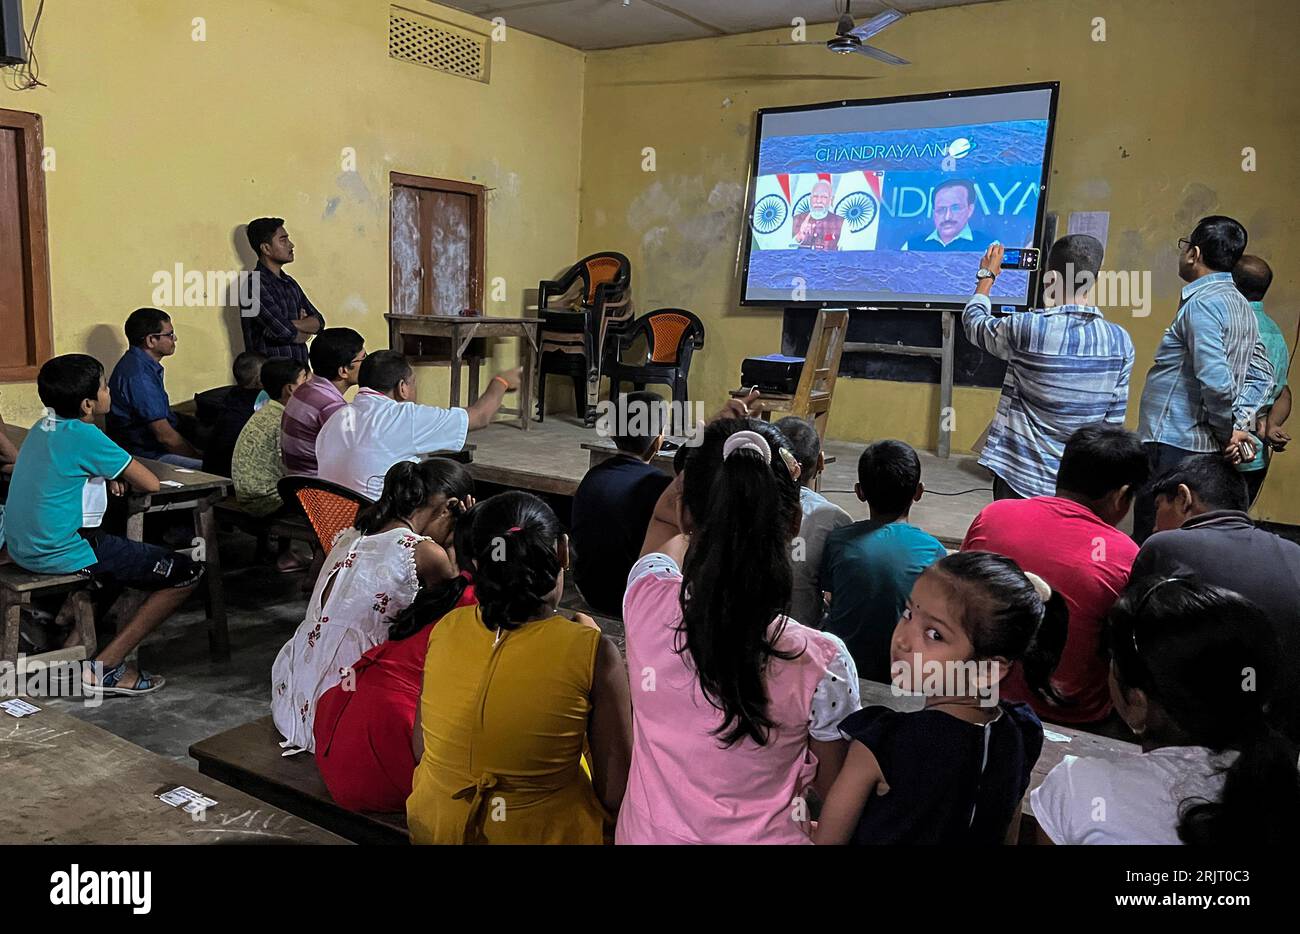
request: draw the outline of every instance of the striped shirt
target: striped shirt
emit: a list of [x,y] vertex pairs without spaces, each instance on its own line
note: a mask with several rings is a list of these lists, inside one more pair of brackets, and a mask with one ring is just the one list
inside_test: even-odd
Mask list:
[[1220,452],[1229,441],[1234,428],[1248,430],[1253,424],[1256,411],[1273,388],[1273,368],[1260,337],[1255,315],[1246,299],[1237,290],[1229,272],[1214,272],[1186,285],[1181,292],[1182,303],[1160,342],[1141,397],[1138,432],[1144,442],[1156,442],[1194,453]]
[[1064,305],[1037,311],[994,316],[988,296],[976,294],[968,301],[961,320],[969,341],[1008,363],[997,411],[979,462],[1001,477],[1017,493],[1026,497],[1055,495],[1057,474],[1066,441],[1078,428],[1103,422],[1121,425],[1126,413],[1129,384],[1135,354],[1130,336],[1121,326],[1107,321],[1095,306]]
[[285,467],[289,474],[316,476],[318,471],[316,441],[321,427],[330,415],[348,403],[331,381],[321,376],[314,376],[296,390],[285,407],[281,425],[281,446]]

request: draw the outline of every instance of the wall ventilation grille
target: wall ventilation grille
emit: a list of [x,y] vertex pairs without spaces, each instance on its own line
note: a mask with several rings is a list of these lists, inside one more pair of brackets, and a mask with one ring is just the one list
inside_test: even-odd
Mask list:
[[489,79],[488,38],[432,18],[394,6],[390,8],[389,27],[389,53],[392,58],[420,65],[450,74],[486,83]]

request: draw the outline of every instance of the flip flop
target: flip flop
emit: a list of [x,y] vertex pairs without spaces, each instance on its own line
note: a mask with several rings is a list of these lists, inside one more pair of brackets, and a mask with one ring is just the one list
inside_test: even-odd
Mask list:
[[132,687],[123,687],[118,684],[127,672],[126,662],[124,661],[117,666],[105,672],[100,683],[86,685],[90,690],[103,696],[138,696],[152,693],[161,689],[166,683],[163,677],[150,675],[142,670],[138,671],[136,684]]

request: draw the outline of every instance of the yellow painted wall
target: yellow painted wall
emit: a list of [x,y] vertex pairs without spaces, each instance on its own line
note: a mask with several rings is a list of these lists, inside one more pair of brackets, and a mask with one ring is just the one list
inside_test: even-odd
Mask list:
[[[781,313],[737,307],[736,256],[756,108],[1050,80],[1062,82],[1048,210],[1110,210],[1108,269],[1152,270],[1154,296],[1150,317],[1136,319],[1119,309],[1109,315],[1130,329],[1138,355],[1129,419],[1134,426],[1141,386],[1160,336],[1178,305],[1176,242],[1205,213],[1226,213],[1241,219],[1251,234],[1249,249],[1266,257],[1279,275],[1267,303],[1288,336],[1295,333],[1300,302],[1300,242],[1294,234],[1294,193],[1300,189],[1300,162],[1293,157],[1300,120],[1300,72],[1295,61],[1300,4],[1284,0],[1011,0],[912,15],[883,34],[878,44],[916,63],[899,69],[811,48],[764,48],[761,43],[790,40],[789,30],[593,53],[586,62],[580,253],[613,248],[632,257],[638,308],[678,305],[696,310],[708,327],[706,350],[692,363],[692,396],[715,400],[737,383],[740,359],[780,348]],[[835,439],[899,438],[932,447],[936,432],[937,387],[878,381],[840,380],[829,429]],[[1277,458],[1257,511],[1264,518],[1300,524],[1300,449]],[[996,390],[958,389],[955,449],[966,449],[987,424],[996,404]],[[1257,152],[1258,172],[1242,172],[1242,148]],[[656,172],[642,172],[642,147],[655,147]],[[1105,42],[1093,41],[1095,16],[1105,19]],[[809,38],[825,38],[831,27],[814,27]],[[796,80],[803,75],[834,75],[828,80]]]
[[[121,324],[132,308],[152,303],[154,273],[181,263],[188,270],[236,270],[251,252],[235,227],[259,215],[284,215],[298,255],[290,270],[331,325],[355,327],[373,349],[387,346],[390,170],[488,185],[486,275],[506,278],[507,300],[488,306],[489,313],[518,313],[525,289],[573,261],[577,234],[583,53],[515,31],[491,47],[491,83],[485,84],[388,58],[388,4],[371,0],[209,0],[197,5],[164,0],[115,0],[110,6],[79,0],[47,4],[37,40],[43,88],[19,93],[0,88],[0,107],[39,113],[56,162],[46,174],[55,352],[90,352],[111,367],[125,347]],[[242,345],[236,314],[217,308],[170,308],[180,337],[177,354],[164,364],[173,401],[230,381],[229,362]],[[5,419],[26,424],[41,411],[33,383],[0,386]],[[406,0],[403,5],[485,34],[491,24],[421,0]],[[446,402],[447,368],[424,370],[419,384],[422,401]],[[356,173],[343,172],[343,148],[356,150]],[[195,16],[203,16],[207,41],[194,42]]]

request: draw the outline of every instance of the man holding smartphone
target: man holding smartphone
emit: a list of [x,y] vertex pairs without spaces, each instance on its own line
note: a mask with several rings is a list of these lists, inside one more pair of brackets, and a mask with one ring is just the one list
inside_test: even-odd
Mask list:
[[[994,499],[1054,496],[1061,457],[1069,437],[1080,427],[1102,423],[1123,425],[1135,350],[1126,329],[1108,321],[1091,301],[1103,255],[1102,243],[1090,235],[1074,234],[1058,239],[1049,252],[1044,282],[1047,305],[1042,311],[995,315],[989,295],[1002,267],[1003,245],[994,242],[981,259],[975,292],[963,311],[962,325],[970,342],[1008,363],[997,411],[979,461],[994,473]],[[1055,295],[1067,300],[1056,304]]]

